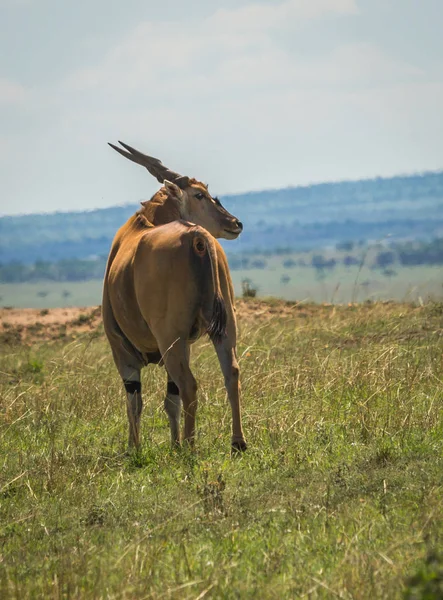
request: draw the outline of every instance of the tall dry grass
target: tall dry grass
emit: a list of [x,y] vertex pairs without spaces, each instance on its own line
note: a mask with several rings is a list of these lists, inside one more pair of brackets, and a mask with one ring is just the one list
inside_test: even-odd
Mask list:
[[194,350],[193,369],[199,383],[198,438],[195,452],[170,450],[167,420],[162,408],[166,383],[164,370],[151,366],[142,374],[145,406],[142,423],[143,449],[137,454],[125,456],[126,428],[124,393],[103,336],[94,332],[72,340],[30,346],[12,345],[2,347],[0,366],[0,598],[353,598],[422,598],[427,585],[437,599],[442,588],[443,480],[443,380],[442,305],[371,304],[345,307],[266,305],[252,301],[240,322],[239,353],[243,391],[244,425],[249,444],[248,453],[233,461],[229,455],[230,417],[220,371],[210,342],[202,339]]

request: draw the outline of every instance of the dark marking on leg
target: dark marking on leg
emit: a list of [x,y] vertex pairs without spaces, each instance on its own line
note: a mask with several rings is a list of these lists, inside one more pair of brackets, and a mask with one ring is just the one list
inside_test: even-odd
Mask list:
[[141,392],[141,382],[139,381],[125,381],[124,384],[127,393],[132,394]]
[[232,442],[231,448],[231,452],[232,456],[236,456],[243,452],[247,450],[247,445],[245,441],[244,440],[240,440],[238,441]]
[[167,393],[170,394],[175,395],[179,395],[179,389],[176,384],[172,381],[170,379],[167,384]]

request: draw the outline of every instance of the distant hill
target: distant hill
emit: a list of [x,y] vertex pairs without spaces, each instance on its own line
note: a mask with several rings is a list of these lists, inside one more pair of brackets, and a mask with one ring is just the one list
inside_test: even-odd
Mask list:
[[[395,240],[429,239],[443,235],[443,171],[417,175],[323,184],[274,190],[261,191],[223,197],[223,204],[244,223],[244,232],[237,241],[223,244],[229,253],[259,250],[264,252],[282,248],[305,250],[331,246],[343,241],[380,240],[388,236]],[[87,258],[107,255],[113,237],[116,231],[139,206],[134,204],[84,212],[73,212],[0,217],[0,262],[4,264],[12,262],[33,263],[37,260],[53,261],[72,258]]]

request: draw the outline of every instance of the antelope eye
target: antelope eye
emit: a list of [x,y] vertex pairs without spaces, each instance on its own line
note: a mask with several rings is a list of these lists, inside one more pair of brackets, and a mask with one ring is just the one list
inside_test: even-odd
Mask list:
[[198,194],[195,194],[195,196],[198,200],[202,200],[204,198],[204,194],[200,193],[196,193]]

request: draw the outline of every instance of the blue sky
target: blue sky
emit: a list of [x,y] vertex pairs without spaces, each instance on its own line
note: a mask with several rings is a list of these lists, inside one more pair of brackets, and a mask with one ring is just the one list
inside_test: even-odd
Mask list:
[[145,170],[121,158],[105,144],[120,139],[158,158],[172,169],[210,183],[212,191],[221,194],[323,181],[387,175],[443,168],[443,6],[442,0],[290,0],[283,1],[213,0],[178,1],[122,0],[0,0],[0,214],[8,214],[89,209],[133,202],[149,197],[159,185]]

